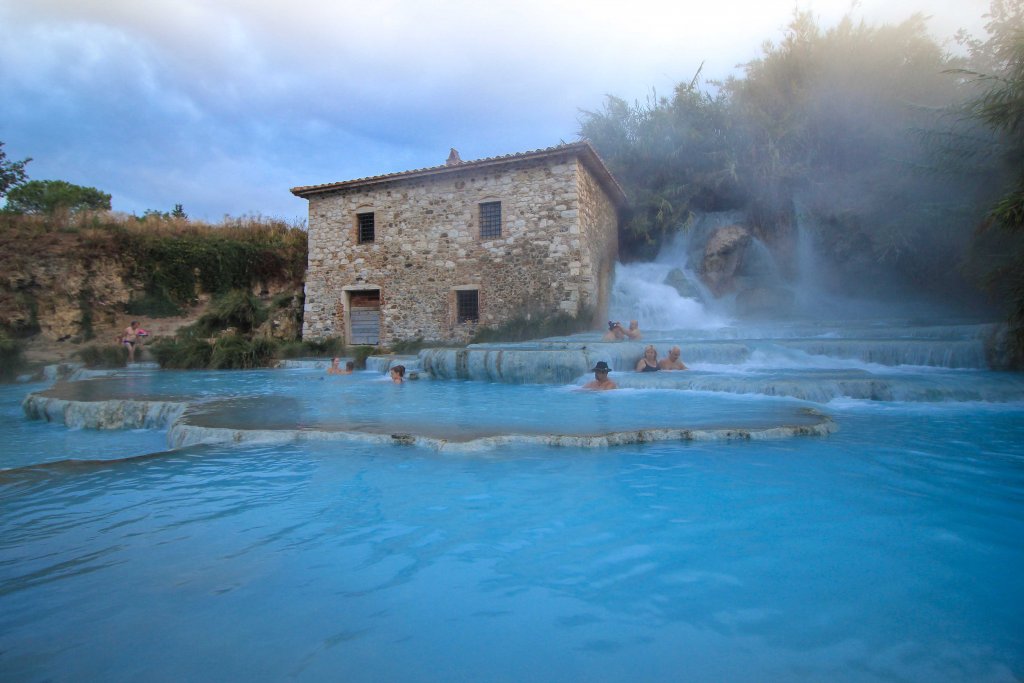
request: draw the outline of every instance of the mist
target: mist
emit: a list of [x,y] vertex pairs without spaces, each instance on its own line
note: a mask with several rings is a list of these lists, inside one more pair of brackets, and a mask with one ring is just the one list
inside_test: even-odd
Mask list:
[[[1013,170],[999,155],[1000,137],[964,114],[967,103],[979,94],[977,80],[963,76],[962,69],[986,69],[984,41],[960,38],[973,49],[950,53],[926,33],[924,16],[916,15],[894,25],[870,25],[847,16],[831,27],[820,27],[810,13],[796,13],[779,45],[767,44],[761,56],[744,66],[744,74],[718,83],[699,76],[676,86],[673,95],[632,104],[610,96],[601,111],[584,113],[580,135],[593,143],[632,200],[619,247],[624,263],[669,260],[703,288],[699,295],[713,313],[747,318],[902,316],[992,318],[1000,309],[981,288],[986,256],[972,246],[990,208],[1012,180]],[[685,235],[685,250],[675,241]]]

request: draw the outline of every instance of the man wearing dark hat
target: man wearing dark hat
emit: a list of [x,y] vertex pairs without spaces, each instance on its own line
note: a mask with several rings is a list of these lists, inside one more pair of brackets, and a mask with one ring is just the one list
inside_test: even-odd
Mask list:
[[610,371],[608,364],[604,361],[598,361],[592,370],[595,374],[595,379],[583,386],[583,389],[592,390],[609,390],[618,388],[616,383],[610,380],[608,376]]

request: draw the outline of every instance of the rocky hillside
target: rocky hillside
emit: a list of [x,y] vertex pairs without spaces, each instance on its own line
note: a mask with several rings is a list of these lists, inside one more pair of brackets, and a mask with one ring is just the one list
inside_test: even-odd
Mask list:
[[[26,356],[31,360],[64,360],[82,345],[113,341],[130,320],[137,319],[155,336],[168,335],[201,315],[211,299],[232,290],[245,289],[268,301],[284,293],[301,294],[306,256],[306,232],[268,219],[247,219],[212,226],[183,220],[145,219],[104,214],[61,219],[51,217],[0,215],[0,333],[26,341]],[[267,329],[276,336],[298,334],[294,324],[270,320]]]

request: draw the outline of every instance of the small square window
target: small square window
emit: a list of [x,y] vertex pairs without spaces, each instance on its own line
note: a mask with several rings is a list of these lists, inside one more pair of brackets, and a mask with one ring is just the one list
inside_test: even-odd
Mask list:
[[456,290],[457,316],[458,323],[474,322],[478,322],[479,318],[479,303],[478,290],[475,289],[471,290]]
[[485,239],[500,238],[502,233],[501,226],[501,201],[496,202],[487,202],[479,204],[480,214],[480,235],[481,239]]
[[375,238],[375,213],[362,213],[357,215],[357,237],[359,243],[373,242]]

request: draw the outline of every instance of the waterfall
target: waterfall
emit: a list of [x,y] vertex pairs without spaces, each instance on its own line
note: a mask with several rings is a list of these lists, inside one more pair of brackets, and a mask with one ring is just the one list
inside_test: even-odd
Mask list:
[[617,264],[609,318],[625,323],[630,320],[638,320],[642,330],[714,329],[730,324],[729,301],[716,301],[693,270],[693,264],[698,263],[709,232],[718,226],[738,223],[741,215],[733,211],[700,215],[688,230],[679,233],[663,247],[654,261],[645,263]]

